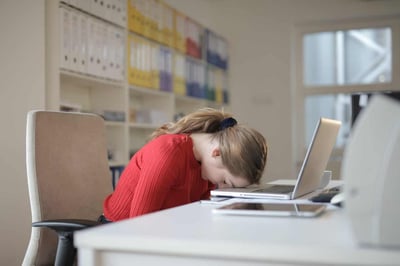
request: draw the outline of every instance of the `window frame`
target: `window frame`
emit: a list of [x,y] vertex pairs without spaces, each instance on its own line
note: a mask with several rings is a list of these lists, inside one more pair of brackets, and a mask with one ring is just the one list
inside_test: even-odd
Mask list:
[[[295,25],[292,32],[292,57],[291,72],[292,94],[292,112],[291,116],[292,122],[292,137],[293,149],[292,158],[297,172],[303,160],[307,143],[305,143],[305,100],[307,96],[333,94],[346,94],[366,92],[400,91],[400,17],[389,16],[383,17],[374,17],[366,19],[356,19],[336,21],[318,21],[300,24]],[[371,84],[334,85],[324,86],[308,86],[304,84],[303,51],[303,37],[308,34],[322,32],[327,32],[343,30],[374,28],[382,28],[387,27],[391,28],[392,48],[392,77],[390,82]],[[344,147],[334,149],[334,154],[341,159]]]

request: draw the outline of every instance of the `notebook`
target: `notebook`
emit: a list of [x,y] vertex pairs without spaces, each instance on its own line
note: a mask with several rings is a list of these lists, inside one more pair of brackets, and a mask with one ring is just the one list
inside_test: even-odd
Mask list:
[[335,144],[338,133],[341,125],[341,121],[324,118],[320,118],[317,124],[297,178],[295,185],[266,184],[261,186],[251,186],[244,188],[223,188],[211,190],[211,196],[235,197],[248,198],[279,199],[295,199],[318,189],[323,174]]

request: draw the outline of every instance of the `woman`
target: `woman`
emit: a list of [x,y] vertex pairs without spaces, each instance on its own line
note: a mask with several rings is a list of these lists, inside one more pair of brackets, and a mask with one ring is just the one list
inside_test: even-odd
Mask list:
[[104,200],[104,214],[102,221],[117,221],[128,218],[209,198],[211,189],[218,187],[243,187],[259,182],[267,160],[267,145],[265,139],[259,132],[238,123],[230,114],[210,108],[205,108],[187,115],[182,118],[175,123],[168,123],[157,129],[151,136],[151,140],[134,155],[124,170],[113,193]]

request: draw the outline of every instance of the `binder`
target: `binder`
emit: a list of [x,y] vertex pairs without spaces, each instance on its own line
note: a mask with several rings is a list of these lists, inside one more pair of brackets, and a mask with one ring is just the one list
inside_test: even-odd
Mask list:
[[98,76],[107,78],[109,76],[109,72],[108,67],[110,58],[109,57],[109,50],[110,48],[109,41],[108,37],[109,25],[102,21],[98,21],[99,30],[98,31],[98,55],[97,55],[100,61],[100,62],[97,69],[97,74]]
[[214,101],[215,99],[215,88],[214,73],[212,67],[208,66],[207,69],[207,99],[211,101]]
[[202,47],[201,43],[202,37],[202,27],[198,23],[191,19],[187,17],[185,21],[185,25],[186,47],[186,54],[196,58],[201,59],[202,55]]
[[88,24],[88,28],[87,49],[87,59],[88,57],[87,66],[87,73],[91,75],[96,75],[97,71],[96,72],[97,65],[96,48],[97,40],[96,42],[97,34],[97,23],[95,19],[91,17],[89,17],[87,22]]
[[128,37],[127,52],[128,60],[128,83],[132,85],[138,84],[137,83],[137,68],[136,64],[137,60],[136,56],[137,44],[135,38],[133,34],[130,34]]
[[148,37],[146,38],[151,38],[152,12],[151,7],[152,9],[152,1],[154,0],[146,0],[144,1],[143,2],[143,36]]
[[114,75],[117,80],[123,81],[125,78],[125,43],[126,45],[125,39],[125,35],[124,30],[120,29],[116,29],[115,34],[115,47],[116,45],[115,51],[116,49],[115,56],[115,75]]
[[165,91],[171,92],[172,90],[172,57],[171,50],[170,50],[166,47],[160,46],[160,90]]
[[70,10],[64,7],[60,7],[59,9],[60,15],[60,66],[61,68],[70,70],[71,52],[71,37],[72,31],[70,23],[71,18],[70,11]]
[[78,72],[79,70],[79,44],[79,39],[80,35],[79,28],[80,27],[79,20],[79,15],[76,10],[71,9],[70,12],[70,22],[71,32],[70,36],[71,40],[70,45],[71,43],[71,54],[70,69],[73,71]]
[[229,86],[228,81],[228,77],[226,73],[224,73],[223,78],[223,102],[224,104],[228,104],[230,100],[229,89],[228,91]]
[[136,14],[135,0],[127,0],[127,27],[129,31],[135,32]]
[[86,40],[88,32],[87,31],[87,16],[73,9],[62,6],[59,8],[60,14],[60,67],[72,71],[82,73],[87,73],[87,40]]
[[103,53],[107,52],[105,45],[106,25],[102,22],[92,17],[88,21],[88,74],[96,76],[102,77],[104,72],[104,61],[106,57]]
[[152,74],[151,69],[151,45],[149,41],[144,39],[143,40],[143,57],[144,55],[143,62],[143,72],[144,76],[143,85],[144,87],[151,88],[151,78]]
[[193,97],[199,97],[198,67],[198,63],[194,60],[190,58],[186,57],[186,85],[187,95]]
[[123,65],[124,61],[124,37],[123,39],[124,32],[120,28],[112,26],[108,26],[108,45],[109,49],[108,56],[108,62],[107,77],[114,80],[123,80],[124,76]]
[[205,38],[206,48],[205,46],[206,54],[206,61],[211,64],[220,68],[227,70],[228,66],[228,47],[227,42],[225,39],[208,29],[206,29],[205,34]]
[[214,83],[215,97],[215,101],[218,103],[222,103],[223,101],[223,91],[222,78],[222,74],[221,70],[217,69],[215,69],[214,72]]
[[191,84],[192,82],[191,87],[192,91],[190,96],[192,96],[198,98],[206,98],[206,90],[205,83],[206,85],[205,78],[205,66],[202,62],[196,61],[192,61],[192,67],[193,65],[192,72],[191,76],[192,74],[191,80],[192,78]]
[[206,29],[205,33],[206,39],[205,37],[206,48],[205,46],[206,52],[206,59],[208,63],[213,64],[214,64],[215,60],[215,57],[213,45],[214,34],[208,29]]
[[188,16],[185,21],[185,32],[186,40],[185,38],[186,48],[186,54],[192,56],[193,54],[193,42],[192,38],[193,32],[193,28],[191,19]]
[[159,68],[160,56],[160,50],[159,45],[155,44],[156,43],[151,43],[151,88],[156,89],[158,90],[160,87],[160,73]]
[[158,31],[158,1],[156,0],[149,0],[150,9],[149,10],[149,34],[148,38],[152,39],[150,40],[158,41],[158,35],[157,37]]
[[137,85],[141,86],[141,87],[145,86],[145,72],[144,74],[145,68],[144,64],[145,60],[145,52],[143,39],[138,37],[139,38],[136,38],[138,46],[137,44],[137,48],[136,54],[137,64]]
[[154,11],[155,28],[154,35],[154,40],[158,42],[158,43],[162,43],[163,37],[163,6],[161,0],[155,0],[154,5],[155,10]]
[[183,55],[176,52],[173,55],[173,92],[177,95],[186,95],[185,76],[185,59]]
[[217,39],[216,50],[216,65],[221,68],[225,70],[227,69],[228,65],[228,52],[227,41],[220,36],[219,35]]
[[171,7],[167,4],[164,2],[160,2],[162,6],[162,35],[163,33],[162,39],[162,43],[167,46],[169,47],[173,47],[173,11]]
[[88,62],[87,53],[87,45],[88,39],[87,41],[88,33],[88,16],[82,13],[81,12],[78,16],[79,22],[78,21],[79,26],[76,30],[78,37],[78,53],[77,60],[78,58],[77,68],[78,72],[86,74],[87,72],[87,60]]
[[199,66],[200,64],[196,61],[194,61],[193,64],[193,96],[197,98],[200,98],[201,96],[200,86],[199,75]]
[[116,7],[114,14],[115,13],[116,13],[115,18],[116,16],[116,20],[115,22],[119,25],[124,28],[127,26],[127,0],[114,0]]
[[166,67],[166,52],[164,47],[162,46],[160,46],[159,54],[160,56],[159,68],[160,70],[160,82],[159,86],[161,91],[166,91],[167,89]]
[[205,65],[202,63],[198,63],[197,77],[197,81],[199,90],[199,93],[198,97],[204,99],[206,98],[206,82]]
[[122,165],[120,166],[110,166],[110,171],[112,178],[112,185],[114,191],[116,187],[116,186],[123,171],[125,167]]
[[180,52],[184,53],[186,52],[185,39],[185,16],[177,10],[175,8],[173,11],[174,18],[173,23],[173,34],[174,48]]
[[136,22],[134,25],[134,29],[138,34],[143,35],[144,33],[145,15],[144,13],[145,5],[144,7],[145,3],[146,0],[136,0],[135,2],[136,18]]
[[173,72],[172,65],[172,52],[170,49],[166,49],[166,75],[167,83],[166,85],[167,91],[172,92],[172,74],[173,76],[172,70]]
[[133,32],[144,35],[143,34],[144,28],[144,13],[143,15],[144,7],[144,1],[146,0],[128,0],[128,29]]
[[129,72],[128,79],[129,84],[143,87],[147,87],[146,83],[145,62],[145,45],[143,39],[135,35],[130,34],[128,38],[128,54],[129,58],[128,69]]

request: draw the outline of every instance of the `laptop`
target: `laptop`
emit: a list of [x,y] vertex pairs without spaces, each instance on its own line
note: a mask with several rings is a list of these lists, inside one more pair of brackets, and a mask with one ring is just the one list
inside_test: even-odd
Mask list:
[[341,125],[341,121],[324,118],[320,118],[317,124],[297,178],[295,185],[266,184],[261,186],[251,186],[244,188],[223,188],[211,190],[211,196],[251,198],[268,199],[277,199],[288,200],[297,198],[314,191],[318,189],[323,174],[335,144],[338,133]]

